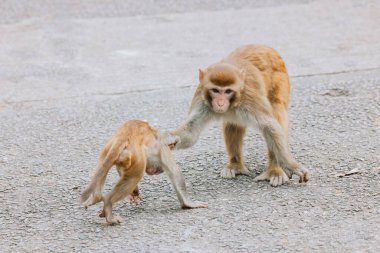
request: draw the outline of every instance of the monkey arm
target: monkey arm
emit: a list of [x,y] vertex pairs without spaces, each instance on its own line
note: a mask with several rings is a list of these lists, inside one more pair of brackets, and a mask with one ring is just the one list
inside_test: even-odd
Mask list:
[[175,162],[170,151],[165,147],[163,147],[161,151],[161,155],[162,167],[165,172],[168,176],[176,192],[179,201],[182,207],[188,198],[184,178],[181,171],[178,166]]
[[195,144],[199,138],[200,134],[212,117],[208,107],[202,103],[200,103],[196,106],[194,106],[190,112],[188,117],[185,122],[181,125],[174,131],[173,130],[173,135],[179,136],[180,140],[175,146],[176,149],[185,149],[195,145]]
[[170,151],[168,147],[164,147],[161,152],[161,158],[163,169],[168,176],[170,180],[177,195],[179,201],[182,208],[204,208],[208,206],[207,203],[198,201],[192,201],[189,197],[187,192],[184,178],[182,172],[178,166],[175,162]]
[[298,163],[295,160],[292,156],[288,145],[286,136],[283,130],[277,120],[270,116],[260,113],[256,113],[255,117],[258,127],[262,132],[267,144],[268,149],[273,152],[277,161],[282,167],[290,178],[293,173],[294,173],[300,176],[300,183],[309,181],[309,175],[308,170],[304,168]]

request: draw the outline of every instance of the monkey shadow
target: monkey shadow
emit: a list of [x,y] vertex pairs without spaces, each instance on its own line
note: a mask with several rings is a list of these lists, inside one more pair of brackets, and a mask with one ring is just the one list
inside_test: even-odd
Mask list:
[[[128,203],[124,203],[113,210],[116,217],[120,217],[122,221],[120,224],[116,225],[108,224],[105,219],[97,215],[93,215],[89,216],[90,221],[85,219],[82,221],[84,226],[95,228],[101,228],[105,231],[112,226],[112,228],[133,226],[137,223],[143,222],[152,223],[157,219],[167,219],[167,217],[173,217],[186,215],[193,215],[202,211],[205,211],[205,208],[188,209],[184,209],[179,206],[177,199],[173,198],[172,203],[158,206],[153,204],[149,204],[145,207],[143,203],[138,206],[132,206]],[[102,207],[101,205],[96,213],[96,214],[100,214]]]

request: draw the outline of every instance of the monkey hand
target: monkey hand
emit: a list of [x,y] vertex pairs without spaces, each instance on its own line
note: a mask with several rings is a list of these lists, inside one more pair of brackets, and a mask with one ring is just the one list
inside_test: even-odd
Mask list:
[[175,135],[172,135],[172,137],[173,137],[171,141],[168,145],[171,150],[173,150],[180,141],[180,137]]
[[139,194],[137,195],[132,194],[128,196],[130,204],[134,206],[138,206],[141,202],[143,200],[142,195]]
[[168,131],[162,131],[161,134],[161,140],[162,144],[167,145],[171,150],[174,149],[177,144],[180,140],[180,137]]
[[172,143],[168,145],[171,151],[172,150],[175,148],[175,147],[177,143]]
[[128,196],[130,204],[135,206],[139,205],[142,200],[142,195],[141,195],[139,190],[137,186],[136,187],[130,195]]
[[187,200],[189,201],[185,201],[182,205],[182,208],[185,209],[202,208],[206,208],[208,207],[208,203],[199,201],[195,201]]
[[299,183],[304,183],[308,182],[309,178],[310,180],[310,175],[308,170],[306,168],[302,167],[301,167],[297,170],[293,172],[300,177],[299,179]]

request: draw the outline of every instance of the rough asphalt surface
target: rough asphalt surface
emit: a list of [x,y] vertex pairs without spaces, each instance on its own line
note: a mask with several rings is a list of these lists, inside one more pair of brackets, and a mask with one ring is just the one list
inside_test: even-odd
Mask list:
[[[380,1],[280,1],[214,1],[180,4],[175,1],[149,1],[139,5],[137,1],[32,1],[1,1],[0,6],[0,252],[328,252],[380,252]],[[174,129],[184,118],[197,82],[197,69],[218,61],[236,47],[247,43],[263,43],[273,46],[283,55],[291,75],[292,95],[290,110],[290,141],[292,152],[298,160],[310,168],[312,179],[305,185],[300,185],[295,177],[289,184],[275,188],[264,182],[256,183],[252,179],[265,169],[267,159],[263,140],[255,130],[250,130],[246,138],[245,151],[246,162],[253,174],[230,180],[220,178],[219,172],[227,161],[220,127],[218,123],[206,130],[193,148],[175,153],[175,157],[183,170],[191,198],[209,202],[209,209],[181,210],[166,175],[144,178],[140,186],[144,199],[140,206],[132,208],[126,199],[115,206],[113,211],[125,220],[120,226],[105,226],[98,214],[101,209],[100,204],[85,211],[77,201],[94,170],[100,150],[105,142],[124,121],[134,118],[146,119],[159,128]],[[113,170],[108,177],[106,191],[115,182],[117,173]],[[337,175],[354,169],[358,173],[341,177]]]

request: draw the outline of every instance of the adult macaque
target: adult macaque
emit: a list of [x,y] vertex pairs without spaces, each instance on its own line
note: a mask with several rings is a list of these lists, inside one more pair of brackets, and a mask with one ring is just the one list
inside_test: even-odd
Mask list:
[[248,170],[244,164],[243,151],[243,139],[247,127],[254,126],[261,131],[266,141],[269,155],[269,161],[268,168],[254,180],[269,180],[272,186],[278,186],[288,181],[294,173],[300,176],[299,182],[307,182],[309,178],[308,171],[293,159],[290,152],[287,139],[288,127],[288,117],[287,113],[290,90],[290,84],[284,61],[274,49],[261,45],[248,45],[239,48],[232,52],[228,57],[204,70],[199,70],[199,84],[192,100],[187,120],[172,133],[180,137],[180,141],[176,145],[176,149],[182,149],[190,147],[196,143],[202,130],[209,121],[222,119],[224,124],[224,136],[230,163],[221,172],[221,176],[225,178],[233,178],[237,174],[247,174]]
[[[196,208],[207,207],[207,203],[190,200],[187,193],[183,176],[181,171],[173,159],[170,148],[178,141],[178,137],[174,136],[167,132],[162,132],[152,127],[147,122],[136,120],[131,120],[124,124],[106,144],[101,152],[96,171],[91,182],[83,192],[81,196],[81,202],[87,207],[102,201],[104,202],[104,207],[100,217],[105,217],[108,224],[117,224],[121,222],[121,219],[112,215],[112,205],[117,202],[130,195],[130,200],[137,203],[141,199],[137,185],[146,172],[149,175],[156,175],[166,171],[173,185],[182,208]],[[112,190],[107,195],[102,195],[103,186],[104,186],[107,174],[114,164],[116,165],[120,178]]]

